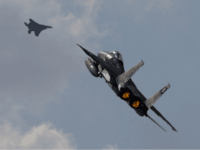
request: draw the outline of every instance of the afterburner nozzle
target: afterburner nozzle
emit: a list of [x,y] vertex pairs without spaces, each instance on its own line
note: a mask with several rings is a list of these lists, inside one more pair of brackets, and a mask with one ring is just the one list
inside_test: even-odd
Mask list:
[[122,97],[126,99],[127,97],[128,99],[130,94],[131,93],[128,92],[124,93]]

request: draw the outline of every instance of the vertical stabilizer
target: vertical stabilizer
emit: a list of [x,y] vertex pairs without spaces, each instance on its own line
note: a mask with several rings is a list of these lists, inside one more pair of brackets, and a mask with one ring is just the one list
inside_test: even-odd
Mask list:
[[149,118],[155,123],[162,129],[166,132],[167,131],[154,120],[147,114],[148,119]]
[[153,111],[165,121],[172,129],[173,130],[177,132],[178,132],[174,126],[160,113],[153,105],[151,108],[152,112]]

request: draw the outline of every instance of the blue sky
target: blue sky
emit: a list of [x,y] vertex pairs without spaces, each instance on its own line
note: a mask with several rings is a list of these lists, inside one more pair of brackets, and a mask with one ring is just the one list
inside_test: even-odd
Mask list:
[[[150,149],[154,148],[181,149],[200,148],[199,142],[200,138],[199,121],[199,83],[199,51],[200,47],[199,40],[199,8],[200,2],[196,0],[191,1],[181,0],[126,0],[122,1],[110,0],[76,0],[72,1],[58,0],[37,0],[31,1],[27,0],[0,0],[1,17],[0,26],[1,34],[0,67],[1,71],[0,86],[0,96],[1,100],[0,111],[0,148],[38,148],[45,149],[49,148],[102,149]],[[178,133],[174,132],[165,122],[150,110],[149,115],[167,130],[167,134],[146,117],[140,117],[123,101],[116,96],[103,79],[93,77],[87,69],[85,65],[86,54],[76,45],[77,43],[95,54],[101,51],[119,51],[123,57],[126,71],[143,60],[145,64],[132,78],[138,88],[147,99],[169,83],[171,87],[154,105],[177,129]],[[29,22],[29,17],[41,24],[53,26],[53,28],[45,30],[37,37],[32,32],[29,36],[24,22]]]

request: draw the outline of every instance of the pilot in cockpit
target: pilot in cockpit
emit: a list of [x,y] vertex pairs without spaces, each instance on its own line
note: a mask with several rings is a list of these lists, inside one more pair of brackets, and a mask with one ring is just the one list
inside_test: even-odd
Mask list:
[[124,72],[123,61],[122,55],[117,51],[113,51],[109,52],[110,56],[111,54],[113,58],[112,60],[113,64],[119,69],[122,71],[120,72]]
[[111,51],[110,54],[116,58],[122,61],[123,63],[123,59],[121,54],[117,51]]
[[[123,73],[124,72],[123,61],[122,55],[117,51],[113,51],[109,52],[100,52],[102,53],[106,53],[106,60],[111,62],[111,63],[115,65],[115,67],[117,67],[119,73]],[[101,78],[102,77],[101,74],[102,71],[102,74],[106,80],[107,81],[109,82],[110,80],[110,76],[106,70],[104,68],[103,71],[100,65],[98,66],[99,70],[98,75],[99,73]]]

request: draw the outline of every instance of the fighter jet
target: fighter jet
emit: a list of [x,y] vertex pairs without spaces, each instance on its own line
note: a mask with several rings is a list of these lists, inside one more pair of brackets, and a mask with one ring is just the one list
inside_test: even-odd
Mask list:
[[36,36],[39,36],[40,32],[45,29],[49,28],[53,28],[50,26],[41,25],[37,23],[31,19],[30,20],[29,18],[30,22],[28,25],[26,22],[24,22],[27,27],[29,28],[28,32],[29,34],[33,31],[34,31]]
[[170,88],[170,84],[168,82],[168,85],[164,87],[151,97],[147,100],[144,95],[140,92],[134,83],[131,78],[138,70],[140,67],[144,65],[144,62],[142,61],[132,68],[125,72],[124,67],[122,56],[118,51],[110,51],[112,52],[103,51],[99,52],[97,56],[93,54],[81,46],[77,44],[77,45],[90,57],[85,60],[85,63],[88,69],[93,76],[102,78],[103,77],[112,90],[116,93],[116,95],[126,102],[130,107],[134,109],[139,116],[145,116],[149,118],[161,128],[165,131],[167,131],[162,127],[147,114],[147,112],[150,108],[153,111],[165,121],[173,130],[177,132],[177,130],[172,126],[170,122],[165,119],[165,118],[153,105],[166,91],[166,90]]

